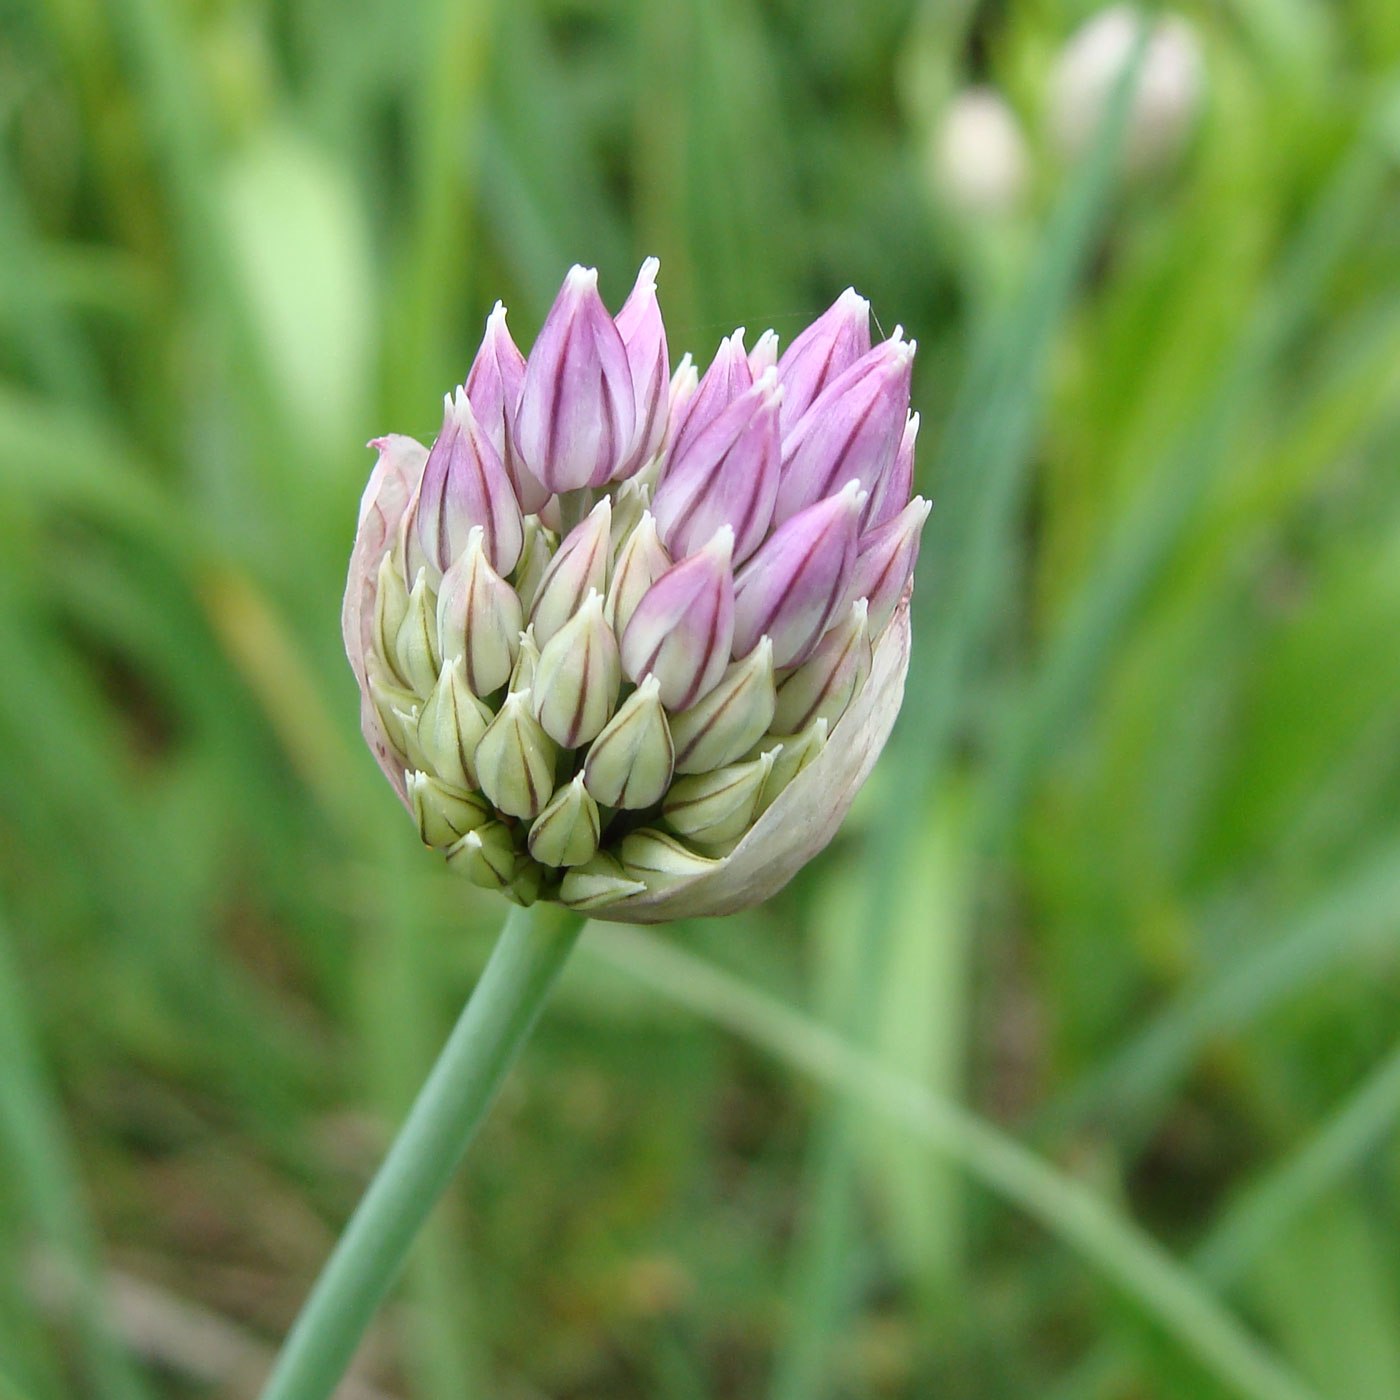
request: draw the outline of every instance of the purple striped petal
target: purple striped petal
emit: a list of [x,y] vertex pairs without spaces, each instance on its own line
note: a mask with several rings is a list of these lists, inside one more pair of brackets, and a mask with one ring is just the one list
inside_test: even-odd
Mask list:
[[854,570],[845,596],[848,603],[863,597],[868,600],[871,634],[876,636],[888,622],[913,572],[917,560],[922,528],[931,508],[929,502],[917,496],[896,516],[861,536]]
[[486,557],[497,574],[506,575],[514,568],[523,547],[523,521],[520,507],[499,455],[475,415],[464,391],[460,388],[446,400],[443,426],[428,455],[418,492],[410,509],[411,527],[406,531],[407,565],[416,569],[415,541],[424,559],[441,575],[465,549],[473,526],[482,526]]
[[634,289],[616,318],[616,326],[625,346],[634,388],[636,425],[632,448],[615,475],[619,479],[630,477],[658,452],[665,437],[670,394],[670,370],[666,334],[656,295],[655,281],[660,262],[652,256],[643,262]]
[[720,680],[728,663],[734,628],[735,600],[732,566],[733,530],[727,525],[720,528],[705,548],[670,568],[641,598],[621,638],[622,669],[638,684],[650,673],[658,679],[663,705],[674,712],[693,705]]
[[744,328],[740,327],[722,341],[713,360],[684,407],[672,435],[669,456],[674,457],[687,439],[705,427],[735,399],[752,387],[753,378],[744,349]]
[[775,667],[799,664],[815,646],[844,597],[854,569],[860,518],[867,495],[853,479],[838,494],[809,507],[782,524],[740,571],[735,580],[734,655],[745,656],[765,634],[773,638]]
[[867,531],[884,524],[899,514],[909,502],[913,484],[916,443],[920,424],[920,414],[912,413],[908,417],[891,469],[880,478],[871,489],[871,498],[867,505],[865,527]]
[[783,441],[783,467],[774,519],[781,522],[832,493],[840,484],[856,478],[869,492],[893,466],[905,426],[915,344],[902,340],[902,329],[896,328],[894,335],[829,382]]
[[528,470],[553,493],[605,483],[618,468],[632,444],[635,426],[635,399],[626,347],[597,290],[597,271],[576,266],[571,269],[528,358],[515,425],[515,440]]
[[824,314],[797,336],[778,363],[779,378],[784,388],[782,431],[785,437],[825,387],[870,350],[869,303],[849,287]]
[[761,543],[769,527],[777,492],[780,457],[778,418],[781,391],[771,368],[762,380],[728,406],[702,430],[688,437],[670,462],[658,486],[651,509],[663,540],[674,558],[688,555],[709,540],[721,524],[731,525],[735,531],[734,561],[744,561]]
[[514,444],[514,422],[526,368],[525,358],[515,344],[507,327],[505,306],[498,300],[488,319],[484,336],[464,385],[466,395],[479,422],[502,461],[524,512],[535,513],[542,507],[550,493],[525,467]]

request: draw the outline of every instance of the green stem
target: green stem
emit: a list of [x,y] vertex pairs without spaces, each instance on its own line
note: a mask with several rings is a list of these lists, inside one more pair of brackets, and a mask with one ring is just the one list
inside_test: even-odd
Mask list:
[[571,917],[537,923],[531,911],[515,909],[508,916],[498,942],[464,1010],[379,1171],[343,1233],[292,1330],[262,1394],[262,1400],[327,1400],[343,1375],[375,1311],[399,1273],[414,1238],[448,1184],[484,1114],[534,1024],[547,993],[577,939],[582,923]]

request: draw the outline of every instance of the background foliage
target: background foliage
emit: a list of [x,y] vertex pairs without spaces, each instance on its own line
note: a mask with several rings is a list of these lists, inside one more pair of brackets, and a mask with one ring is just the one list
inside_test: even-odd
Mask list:
[[[829,856],[778,900],[641,945],[595,929],[345,1395],[1122,1399],[1251,1394],[1146,1288],[1122,1290],[1087,1264],[1071,1211],[1046,1232],[911,1131],[871,1090],[837,1100],[800,1075],[801,1035],[821,1021],[872,1047],[888,1070],[997,1124],[1191,1264],[1186,1303],[1222,1299],[1269,1351],[1253,1393],[1389,1400],[1400,1394],[1400,11],[1391,0],[1223,0],[1193,9],[1209,76],[1202,120],[1178,164],[1135,182],[1069,172],[1045,149],[1045,75],[1086,8],[1072,0],[54,0],[0,5],[0,1393],[6,1400],[248,1395],[480,966],[502,908],[451,878],[418,845],[355,733],[357,698],[339,648],[339,587],[369,455],[362,442],[386,428],[431,435],[441,393],[462,375],[498,294],[527,345],[569,262],[596,263],[615,306],[643,253],[662,257],[662,299],[676,352],[706,356],[733,324],[790,336],[849,282],[920,340],[921,488],[935,503],[922,563],[911,692],[889,753]],[[981,223],[960,218],[931,175],[935,128],[946,99],[967,80],[996,82],[1019,110],[1032,140],[1031,191],[1019,212]]]

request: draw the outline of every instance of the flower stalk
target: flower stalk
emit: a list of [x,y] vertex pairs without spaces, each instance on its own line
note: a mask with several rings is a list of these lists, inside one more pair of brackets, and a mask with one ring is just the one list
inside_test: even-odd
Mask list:
[[262,1394],[262,1400],[328,1400],[344,1374],[378,1306],[401,1271],[412,1241],[446,1188],[473,1135],[535,1023],[545,999],[582,929],[580,918],[539,903],[530,909],[511,908],[498,942],[453,1031],[383,1163],[343,1233],[285,1343]]

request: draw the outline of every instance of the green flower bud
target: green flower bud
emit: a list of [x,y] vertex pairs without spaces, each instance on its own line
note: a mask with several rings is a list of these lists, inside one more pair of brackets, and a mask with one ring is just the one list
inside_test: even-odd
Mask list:
[[665,712],[660,700],[660,685],[654,676],[647,676],[604,728],[590,748],[584,771],[586,786],[594,798],[604,806],[641,810],[660,801],[670,783],[674,764],[674,749]]
[[433,847],[449,847],[467,833],[485,824],[492,817],[490,807],[479,795],[455,788],[424,772],[418,771],[407,774],[407,786],[411,805],[423,843]]
[[420,567],[409,597],[407,610],[396,634],[393,654],[395,668],[407,685],[419,698],[426,699],[436,683],[441,661],[437,631],[435,598],[428,587],[426,570]]
[[671,835],[653,828],[644,828],[630,833],[622,839],[620,853],[624,874],[643,883],[649,891],[659,892],[678,882],[688,880],[713,870],[720,862],[697,854]]
[[374,603],[373,634],[374,654],[381,659],[397,684],[403,685],[407,678],[397,672],[396,649],[397,637],[408,611],[410,598],[393,550],[384,554],[378,569]]
[[[829,730],[828,720],[819,717],[798,735],[782,738],[771,770],[765,783],[756,806],[755,817],[761,815],[806,766],[814,760],[825,746]],[[771,735],[760,741],[757,750],[776,741]]]
[[559,542],[557,536],[534,515],[524,517],[524,544],[521,558],[516,567],[513,578],[514,589],[527,613],[531,608]]
[[387,678],[388,666],[380,669],[378,665],[368,667],[368,689],[377,714],[391,743],[400,755],[408,756],[416,737],[416,730],[421,704],[417,696]]
[[444,781],[460,788],[473,789],[479,787],[474,766],[474,752],[492,719],[491,710],[473,694],[467,682],[464,659],[459,655],[444,666],[432,694],[422,709],[416,728],[418,749],[431,770]]
[[531,854],[542,864],[555,867],[576,866],[588,861],[597,851],[600,835],[600,817],[596,802],[587,791],[581,771],[573,780],[557,791],[531,827],[528,843]]
[[635,527],[622,545],[615,562],[604,616],[617,635],[621,635],[641,599],[672,565],[672,560],[660,540],[655,521],[649,511],[644,511]]
[[447,866],[481,888],[497,891],[506,890],[515,880],[519,858],[512,833],[501,822],[489,822],[468,832],[446,852]]
[[533,688],[536,669],[540,656],[540,652],[535,640],[532,626],[528,626],[519,634],[516,661],[509,680],[509,691],[529,690]]
[[776,700],[772,641],[765,635],[747,656],[728,667],[718,684],[690,709],[670,717],[671,734],[676,748],[676,772],[686,774],[704,773],[740,759],[768,730],[773,718]]
[[532,713],[531,691],[510,692],[478,743],[474,756],[474,764],[481,789],[500,811],[519,818],[535,818],[552,795],[555,746]]
[[610,532],[610,554],[615,562],[649,506],[652,492],[649,484],[644,480],[633,477],[620,483],[616,489],[613,499]]
[[484,530],[479,525],[470,531],[466,548],[444,575],[438,596],[437,617],[441,653],[445,661],[459,656],[465,660],[466,678],[473,695],[482,696],[490,694],[506,683],[512,672],[524,623],[523,607],[514,589],[492,568],[485,551]]
[[772,731],[779,734],[798,733],[819,716],[833,725],[840,718],[870,672],[871,648],[868,627],[868,601],[862,598],[852,604],[845,617],[826,633],[811,656],[782,681],[778,688]]
[[694,842],[709,845],[719,845],[736,839],[751,825],[762,790],[772,768],[778,749],[770,749],[757,759],[678,779],[668,793],[661,809],[669,824],[682,836]]
[[508,899],[523,907],[530,907],[538,898],[548,873],[539,863],[524,856],[518,856],[515,877],[513,881],[503,892]]
[[557,897],[561,903],[579,912],[594,912],[635,894],[643,893],[647,887],[642,881],[628,877],[617,859],[601,851],[590,860],[566,871]]
[[564,540],[549,566],[532,606],[530,617],[538,644],[543,647],[585,601],[591,589],[605,594],[609,560],[611,499],[604,496],[589,514]]
[[533,687],[536,715],[546,732],[564,748],[575,748],[594,739],[608,722],[616,706],[621,678],[621,665],[615,636],[603,618],[603,598],[593,590],[579,611],[550,639],[539,656]]

